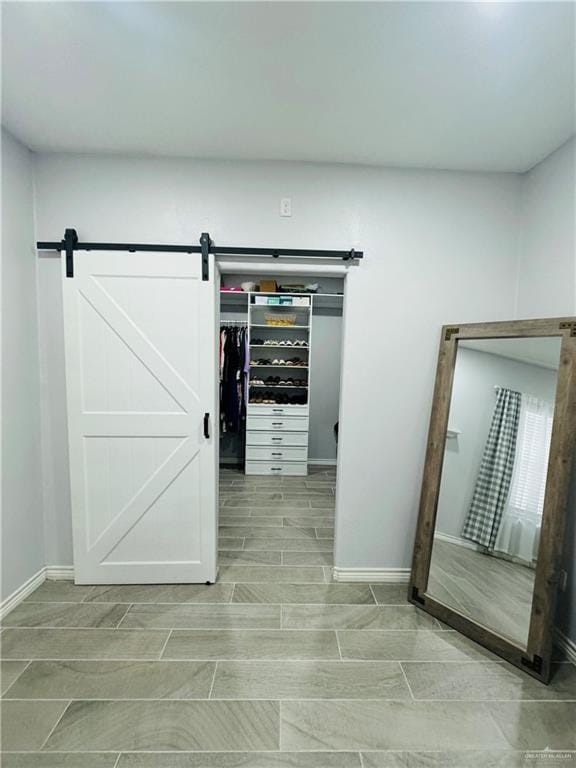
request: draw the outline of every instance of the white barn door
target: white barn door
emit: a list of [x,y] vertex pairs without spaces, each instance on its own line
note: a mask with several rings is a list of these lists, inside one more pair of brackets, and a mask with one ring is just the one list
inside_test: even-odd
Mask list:
[[[75,581],[80,584],[177,583],[215,582],[216,576],[217,522],[217,458],[216,301],[214,257],[210,256],[210,281],[202,280],[200,254],[175,253],[80,251],[74,252],[74,277],[67,278],[63,259],[63,285],[71,491],[74,539]],[[205,414],[209,414],[208,438],[205,434]]]

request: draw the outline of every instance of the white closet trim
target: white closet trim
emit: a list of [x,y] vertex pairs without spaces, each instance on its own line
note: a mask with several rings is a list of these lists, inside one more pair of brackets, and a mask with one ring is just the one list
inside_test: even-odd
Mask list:
[[222,274],[251,274],[255,273],[264,274],[292,274],[303,275],[308,274],[329,277],[346,277],[352,267],[338,264],[331,265],[309,259],[306,263],[298,262],[284,263],[280,260],[274,260],[271,264],[270,259],[250,260],[229,260],[217,258],[216,262]]

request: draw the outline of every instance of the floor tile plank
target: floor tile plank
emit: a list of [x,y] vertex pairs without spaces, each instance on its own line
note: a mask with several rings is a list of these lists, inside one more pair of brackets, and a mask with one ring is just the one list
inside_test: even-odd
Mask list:
[[233,597],[233,603],[275,603],[298,604],[374,604],[374,599],[371,591],[367,585],[353,584],[308,585],[290,584],[240,584],[236,585]]
[[324,631],[245,630],[227,631],[196,630],[192,631],[182,630],[175,630],[170,637],[163,654],[164,659],[219,659],[290,660],[339,659],[339,654],[335,633]]
[[313,538],[287,539],[280,539],[260,538],[246,537],[244,545],[244,549],[247,551],[268,550],[295,551],[301,552],[305,551],[322,552],[328,552],[333,553],[334,547],[334,541],[328,539],[320,540]]
[[253,525],[247,526],[219,526],[219,535],[224,536],[241,536],[245,538],[290,539],[316,539],[315,527],[267,527],[265,526],[259,527],[255,518]]
[[130,751],[153,750],[271,750],[279,748],[279,707],[277,702],[261,701],[164,701],[151,702],[139,701],[115,701],[101,702],[89,701],[73,702],[49,738],[45,748],[49,750],[71,751],[76,750],[107,750]]
[[34,601],[32,602],[81,602],[89,596],[93,589],[93,586],[76,586],[73,581],[59,580],[45,580],[24,602]]
[[304,566],[319,566],[332,565],[334,559],[332,551],[322,552],[300,552],[284,551],[282,554],[282,559],[283,565]]
[[259,583],[295,583],[299,582],[308,583],[324,583],[324,577],[322,568],[318,567],[263,566],[239,566],[222,566],[219,571],[219,578],[220,582]]
[[220,550],[218,554],[218,562],[219,566],[239,565],[282,565],[282,555],[281,551],[260,551]]
[[202,585],[196,584],[169,584],[165,585],[134,585],[104,586],[94,587],[86,602],[138,603],[229,603],[232,592],[232,586],[225,584]]
[[215,669],[214,662],[121,661],[33,661],[9,692],[6,698],[23,699],[138,699],[142,698],[167,699],[171,698],[182,699],[208,698]]
[[359,753],[347,752],[292,752],[206,753],[199,754],[185,753],[122,754],[117,768],[362,768]]
[[8,628],[3,632],[1,647],[2,656],[7,659],[151,659],[158,658],[168,636],[168,631],[88,629],[34,629]]
[[408,584],[371,584],[371,588],[378,604],[390,605],[399,604],[408,604]]
[[1,718],[2,750],[10,751],[15,750],[39,750],[66,709],[69,701],[14,701],[3,700],[1,710]]
[[549,768],[565,768],[576,759],[576,753],[572,755],[562,751],[555,759],[553,752],[519,752],[508,750],[468,750],[445,752],[441,751],[433,752],[420,751],[388,752],[362,752],[363,768],[532,768],[543,765]]
[[212,692],[212,698],[221,699],[333,699],[410,699],[410,692],[403,675],[400,664],[393,662],[362,663],[356,662],[311,662],[305,661],[285,662],[224,661],[219,663]]
[[134,604],[129,610],[122,623],[123,628],[173,629],[178,628],[203,629],[280,629],[280,607],[271,605],[242,605],[238,604],[208,605]]
[[402,664],[415,699],[428,700],[500,700],[504,699],[525,700],[576,700],[576,667],[571,664],[563,664],[555,665],[551,684],[546,686],[505,662],[425,663],[410,662]]
[[3,620],[2,624],[6,627],[43,627],[66,628],[114,628],[118,626],[127,610],[127,605],[109,603],[103,604],[90,604],[86,603],[76,604],[68,603],[46,602],[35,603],[29,601],[20,604],[9,613]]
[[509,702],[486,702],[482,704],[492,717],[507,740],[509,748],[524,750],[576,750],[576,702],[546,702],[513,701]]
[[86,753],[76,752],[72,754],[68,753],[51,753],[38,752],[34,753],[7,753],[3,755],[2,768],[116,768],[116,763],[118,759],[118,754],[113,752],[101,753]]
[[337,632],[343,658],[353,660],[385,660],[434,662],[439,661],[461,661],[486,659],[499,660],[493,654],[454,631],[419,630],[415,631],[348,631]]
[[509,746],[496,723],[484,709],[484,704],[452,702],[362,701],[287,701],[282,704],[281,738],[284,750],[347,749],[351,750],[388,749],[435,749],[444,750],[470,748],[481,749],[487,745],[505,748]]
[[434,618],[412,605],[402,606],[375,606],[353,605],[340,606],[330,605],[317,606],[303,605],[295,605],[283,607],[283,629],[324,629],[359,630],[363,629],[378,630],[397,630],[440,629],[439,624]]

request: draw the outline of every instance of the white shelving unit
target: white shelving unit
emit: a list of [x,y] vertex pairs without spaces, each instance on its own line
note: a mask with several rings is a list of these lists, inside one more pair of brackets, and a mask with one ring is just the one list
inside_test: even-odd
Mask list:
[[[307,475],[310,384],[311,380],[312,316],[315,308],[343,310],[343,295],[338,293],[321,293],[311,294],[220,291],[221,305],[225,311],[246,314],[250,338],[250,380],[256,379],[264,383],[252,383],[249,388],[250,395],[247,407],[245,470],[247,475]],[[265,320],[266,313],[285,313],[297,315],[295,325],[268,325]],[[296,306],[288,304],[256,304],[256,296],[260,302],[265,297],[278,301],[296,298],[308,301],[308,306]],[[284,365],[274,361],[293,358],[305,361],[305,365]],[[294,339],[307,341],[307,346],[287,346],[279,342]],[[306,381],[306,385],[292,386],[286,383],[289,378]],[[268,377],[278,377],[282,384],[267,382]],[[287,400],[291,402],[263,402],[269,399]],[[252,364],[258,360],[268,360],[266,364]],[[303,402],[293,402],[298,395]],[[277,341],[273,344],[257,343]],[[269,392],[270,398],[263,397]]]
[[[250,337],[250,379],[246,434],[246,461],[245,470],[247,475],[282,475],[291,476],[307,474],[308,446],[311,328],[313,295],[291,294],[248,294],[248,325]],[[295,315],[295,322],[290,325],[276,325],[266,322],[266,315],[281,317],[285,315]],[[288,303],[255,304],[255,297],[287,302],[296,297],[309,303],[305,306],[295,306]],[[306,346],[285,345],[282,341],[306,341]],[[293,359],[305,362],[305,365],[288,364]],[[288,361],[281,364],[279,360]]]

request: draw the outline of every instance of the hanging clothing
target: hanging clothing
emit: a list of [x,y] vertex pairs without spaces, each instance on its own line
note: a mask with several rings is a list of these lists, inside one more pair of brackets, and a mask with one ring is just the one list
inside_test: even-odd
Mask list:
[[234,326],[226,326],[221,329],[220,346],[220,408],[221,432],[239,433],[244,426],[246,417],[246,399],[245,394],[247,373],[245,373],[247,355],[246,346],[247,329]]
[[496,403],[488,437],[483,455],[471,505],[462,530],[462,537],[493,550],[495,545],[505,504],[508,496],[513,471],[521,402],[521,393],[497,386]]

